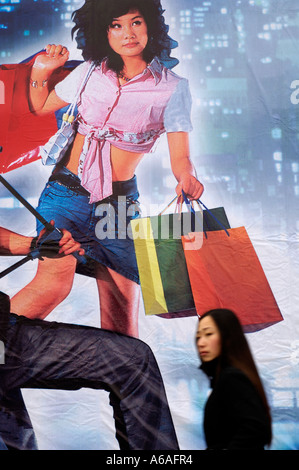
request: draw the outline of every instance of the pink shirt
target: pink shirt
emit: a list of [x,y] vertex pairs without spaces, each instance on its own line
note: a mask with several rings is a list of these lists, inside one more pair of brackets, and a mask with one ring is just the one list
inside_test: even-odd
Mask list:
[[[102,200],[112,194],[112,172],[110,158],[110,144],[118,148],[138,153],[146,153],[150,152],[159,136],[165,132],[190,132],[192,128],[190,119],[191,99],[187,80],[180,77],[165,67],[155,58],[142,73],[120,87],[116,73],[108,68],[105,60],[94,69],[81,95],[78,105],[78,132],[86,136],[78,170],[82,186],[91,193],[90,203]],[[80,65],[55,87],[56,94],[66,102],[72,102],[86,72],[90,66],[91,62],[85,62]]]

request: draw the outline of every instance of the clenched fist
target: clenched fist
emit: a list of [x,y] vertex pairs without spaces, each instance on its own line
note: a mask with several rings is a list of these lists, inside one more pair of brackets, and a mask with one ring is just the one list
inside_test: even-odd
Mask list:
[[48,44],[45,49],[45,52],[38,55],[35,60],[33,67],[37,69],[43,69],[48,71],[46,72],[51,72],[63,66],[69,58],[69,52],[67,48],[61,45],[54,45]]

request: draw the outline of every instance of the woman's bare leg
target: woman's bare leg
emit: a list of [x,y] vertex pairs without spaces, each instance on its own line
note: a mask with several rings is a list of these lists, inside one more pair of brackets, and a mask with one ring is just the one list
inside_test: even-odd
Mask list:
[[76,259],[72,256],[67,256],[63,258],[54,259],[46,258],[38,263],[37,273],[31,282],[15,295],[11,300],[11,311],[16,314],[25,316],[32,319],[43,319],[58,305],[67,297],[72,287],[76,265]]
[[101,321],[101,328],[119,332],[134,337],[138,337],[138,320],[140,297],[140,286],[134,282],[114,271],[102,265],[98,265],[97,272],[97,282],[100,299]]

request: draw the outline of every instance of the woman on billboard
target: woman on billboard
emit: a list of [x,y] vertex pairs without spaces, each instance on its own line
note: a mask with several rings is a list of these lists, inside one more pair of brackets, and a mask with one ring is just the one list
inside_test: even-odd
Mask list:
[[[126,229],[131,219],[139,216],[138,203],[139,195],[135,171],[144,154],[150,152],[161,134],[167,133],[172,172],[178,183],[176,189],[177,195],[184,191],[191,200],[199,198],[204,191],[190,159],[188,134],[192,129],[190,118],[191,99],[187,80],[169,70],[179,61],[170,58],[170,52],[175,43],[170,39],[159,0],[86,0],[85,4],[74,13],[74,33],[85,60],[52,90],[49,85],[51,75],[66,63],[70,52],[61,45],[48,45],[44,53],[37,55],[32,68],[29,90],[31,112],[41,115],[54,112],[73,102],[86,74],[90,73],[77,102],[78,113],[73,125],[76,132],[75,138],[62,159],[56,166],[41,196],[38,209],[43,216],[70,230],[84,249],[89,261],[88,266],[76,266],[76,260],[71,257],[40,262],[35,278],[11,300],[13,312],[34,318],[44,318],[70,293],[75,271],[95,277],[100,297],[101,327],[138,337],[139,279],[133,241]],[[112,219],[113,228],[104,237],[101,224]]]

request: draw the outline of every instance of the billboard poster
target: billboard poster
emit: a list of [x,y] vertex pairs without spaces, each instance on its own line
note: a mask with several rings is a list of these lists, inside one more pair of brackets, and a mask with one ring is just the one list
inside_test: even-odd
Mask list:
[[[129,446],[155,434],[157,449],[204,450],[207,446],[203,424],[205,408],[211,384],[201,369],[195,339],[199,316],[208,306],[209,281],[225,260],[224,250],[217,252],[215,264],[210,267],[211,253],[204,255],[200,248],[219,231],[244,229],[255,258],[246,268],[246,295],[241,296],[241,251],[218,278],[225,292],[240,293],[235,310],[246,310],[246,303],[256,306],[242,318],[245,334],[259,370],[271,411],[273,436],[270,450],[299,450],[299,321],[298,317],[299,241],[299,7],[296,1],[268,0],[162,0],[165,22],[157,24],[152,8],[152,21],[143,25],[137,8],[126,10],[105,29],[104,24],[112,10],[99,13],[102,0],[96,2],[100,19],[97,27],[92,26],[95,18],[82,0],[6,0],[0,2],[0,149],[0,227],[21,236],[15,240],[1,232],[0,291],[10,296],[13,316],[8,322],[15,336],[8,354],[5,349],[7,338],[0,336],[0,375],[3,391],[9,385],[10,393],[1,404],[1,431],[15,437],[2,437],[0,448],[35,446],[40,450],[119,450],[130,433]],[[71,100],[76,100],[75,124],[66,125],[63,143],[75,131],[61,164],[49,164],[57,149],[49,156],[44,146],[61,126]],[[38,248],[37,231],[45,230],[53,237],[73,237],[85,251],[59,256],[52,240],[23,263],[29,252]],[[175,237],[176,222],[187,224],[184,232],[201,234],[185,257],[180,233]],[[202,208],[211,221],[219,221],[218,229],[187,225],[201,220]],[[130,13],[130,37],[118,54],[120,31],[126,27]],[[20,432],[20,418],[13,414],[6,423],[8,409],[21,406],[25,425]],[[136,47],[149,51],[142,64],[131,59]],[[103,37],[116,47],[108,62]],[[17,358],[20,347],[15,375],[7,362],[8,355]],[[129,66],[121,68],[116,56],[130,57]],[[146,366],[147,378],[138,379],[133,375]],[[157,397],[165,429],[156,416]],[[74,247],[72,238],[65,240],[64,250]],[[167,217],[164,227],[158,226],[161,213]],[[128,389],[133,380],[145,388]],[[97,92],[95,77],[101,81],[101,93]],[[134,397],[125,411],[125,403],[131,393]],[[162,254],[163,240],[171,241]],[[191,263],[197,274],[191,279]],[[69,367],[62,367],[67,354]],[[200,198],[201,204],[189,203]],[[153,60],[159,50],[160,60]],[[45,331],[44,322],[52,324]],[[126,425],[117,419],[119,413]]]

